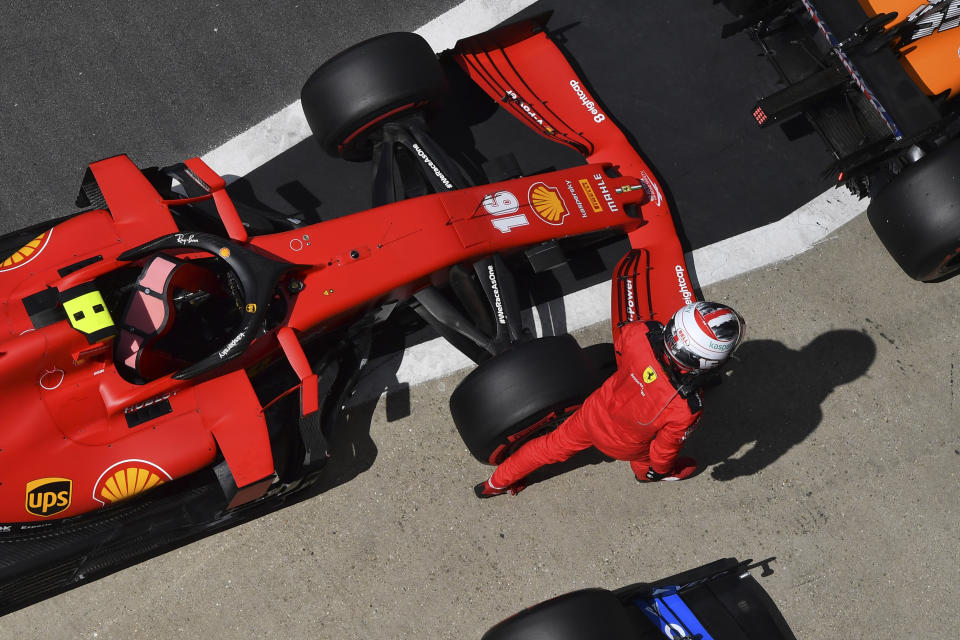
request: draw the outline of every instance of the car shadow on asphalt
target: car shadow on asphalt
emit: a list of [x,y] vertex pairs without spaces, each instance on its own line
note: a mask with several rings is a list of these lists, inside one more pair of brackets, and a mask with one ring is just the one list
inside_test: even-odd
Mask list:
[[[833,330],[820,335],[799,350],[792,349],[780,342],[771,340],[755,340],[744,343],[726,369],[722,384],[705,391],[703,419],[680,454],[695,457],[702,474],[708,469],[713,480],[724,481],[754,474],[772,464],[813,433],[823,421],[822,403],[834,390],[866,374],[876,357],[876,345],[870,337],[856,330]],[[588,449],[567,461],[539,469],[529,476],[527,486],[535,484],[584,466],[615,461],[595,449]],[[749,447],[744,453],[737,455],[745,447]]]
[[402,332],[379,334],[373,344],[369,362],[355,388],[355,393],[346,402],[340,417],[328,435],[330,456],[314,494],[322,493],[348,482],[370,469],[378,456],[378,449],[371,435],[371,427],[380,397],[385,393],[387,420],[391,421],[410,415],[409,385],[398,381],[397,375],[405,345],[405,337]]

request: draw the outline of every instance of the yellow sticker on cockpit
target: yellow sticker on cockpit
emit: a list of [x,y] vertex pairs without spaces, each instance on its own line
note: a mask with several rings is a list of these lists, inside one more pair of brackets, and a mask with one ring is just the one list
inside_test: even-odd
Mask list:
[[94,341],[104,338],[115,325],[101,293],[97,290],[93,290],[63,301],[63,308],[71,325]]

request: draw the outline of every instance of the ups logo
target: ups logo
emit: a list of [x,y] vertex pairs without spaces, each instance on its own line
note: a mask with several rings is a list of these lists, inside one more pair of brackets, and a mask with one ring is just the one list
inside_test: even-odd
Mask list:
[[59,513],[69,508],[72,496],[72,480],[63,478],[44,478],[28,482],[26,486],[26,511],[33,515],[41,517],[48,517]]

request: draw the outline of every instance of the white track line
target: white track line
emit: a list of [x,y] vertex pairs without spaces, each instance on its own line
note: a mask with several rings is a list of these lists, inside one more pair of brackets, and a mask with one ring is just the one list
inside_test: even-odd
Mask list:
[[806,251],[851,220],[866,209],[867,202],[860,200],[845,188],[830,189],[781,220],[694,251],[686,258],[693,263],[701,287],[734,277],[755,269],[789,259]]
[[[203,156],[203,161],[229,181],[246,174],[305,139],[311,134],[301,109],[300,99]],[[488,30],[531,5],[536,0],[466,0],[415,31],[426,39],[436,52],[451,48],[461,38]]]
[[[782,220],[694,251],[685,257],[693,265],[701,287],[788,259],[807,250],[864,210],[866,205],[844,190],[836,189],[822,194]],[[305,139],[310,133],[298,100],[250,129],[203,156],[203,160],[220,174],[230,178],[244,175]],[[417,384],[472,366],[472,362],[442,339],[436,339],[406,349],[398,368],[396,354],[372,363],[372,373],[358,394],[358,399],[374,397],[386,389],[399,384]],[[487,30],[532,4],[535,0],[467,0],[417,30],[437,52],[452,47],[458,39]],[[571,332],[608,319],[610,306],[610,283],[604,283],[565,296],[566,330]],[[538,330],[539,318],[534,317]]]

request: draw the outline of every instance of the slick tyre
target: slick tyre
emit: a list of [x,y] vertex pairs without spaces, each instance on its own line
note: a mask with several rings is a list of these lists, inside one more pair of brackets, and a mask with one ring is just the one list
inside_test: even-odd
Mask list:
[[543,338],[520,344],[508,351],[482,363],[461,382],[451,395],[450,404],[451,415],[463,440],[474,457],[483,463],[498,464],[524,440],[556,424],[568,414],[567,410],[580,404],[601,383],[594,364],[570,335]]
[[328,154],[350,160],[367,160],[372,152],[371,136],[381,124],[397,116],[425,106],[439,98],[447,88],[444,75],[436,55],[422,37],[414,33],[398,32],[385,34],[360,43],[336,55],[317,69],[304,84],[301,93],[302,109],[315,138]]
[[960,140],[955,140],[909,166],[874,196],[868,208],[868,219],[887,250],[905,272],[914,279],[928,282],[942,279],[960,270]]
[[489,630],[480,640],[534,640],[545,638],[552,640],[593,640],[600,637],[606,640],[631,640],[639,637],[638,630],[620,601],[612,592],[602,589],[586,589],[562,595],[529,608],[501,622]]

